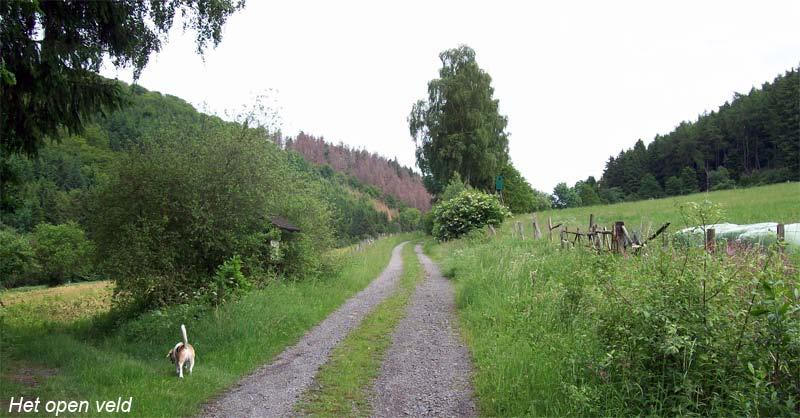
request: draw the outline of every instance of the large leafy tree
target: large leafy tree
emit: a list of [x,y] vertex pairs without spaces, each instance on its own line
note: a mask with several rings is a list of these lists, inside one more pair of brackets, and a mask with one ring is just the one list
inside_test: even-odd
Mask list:
[[417,162],[425,178],[425,185],[431,193],[438,194],[456,171],[469,185],[486,190],[493,188],[493,179],[507,163],[508,157],[507,118],[498,112],[498,100],[494,99],[490,76],[477,65],[474,50],[464,45],[457,48],[446,50],[439,55],[442,65],[438,78],[428,82],[428,100],[416,102],[408,119],[411,134],[415,141]]
[[555,208],[568,208],[581,206],[583,203],[580,196],[574,188],[570,188],[566,183],[562,182],[555,186],[552,197],[552,206]]
[[504,178],[505,188],[503,192],[503,197],[505,205],[514,213],[528,213],[549,208],[551,204],[550,198],[545,194],[533,189],[530,184],[512,164],[508,163],[504,167],[501,172]]
[[36,154],[46,136],[55,137],[59,129],[65,128],[71,132],[80,132],[89,116],[118,107],[124,102],[120,85],[97,74],[105,58],[117,67],[132,67],[137,79],[152,53],[159,51],[178,12],[183,18],[185,28],[196,32],[197,51],[201,53],[208,44],[216,45],[221,41],[223,25],[229,16],[244,5],[244,0],[165,0],[71,1],[5,0],[0,3],[0,137],[3,153],[16,152]]

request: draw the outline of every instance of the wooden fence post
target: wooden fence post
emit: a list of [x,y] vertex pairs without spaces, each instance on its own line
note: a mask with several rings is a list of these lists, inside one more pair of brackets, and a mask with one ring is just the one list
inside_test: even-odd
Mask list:
[[549,237],[549,241],[552,241],[552,229],[553,231],[552,221],[551,217],[548,217],[548,227]]
[[625,241],[623,229],[624,225],[624,221],[617,221],[614,225],[613,233],[612,238],[613,238],[612,245],[614,251],[618,253],[624,253],[625,247]]
[[784,224],[777,224],[776,230],[778,247],[779,251],[783,251],[785,238],[785,228]]
[[532,213],[532,223],[534,238],[537,239],[541,239],[542,236],[536,213]]
[[591,231],[594,224],[594,215],[592,214],[590,214],[589,221],[589,231]]
[[706,230],[705,239],[705,248],[708,253],[714,254],[716,250],[715,229],[710,228]]

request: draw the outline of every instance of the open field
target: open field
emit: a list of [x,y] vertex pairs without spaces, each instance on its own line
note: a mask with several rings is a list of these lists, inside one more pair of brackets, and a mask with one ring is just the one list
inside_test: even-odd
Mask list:
[[[10,396],[40,397],[44,400],[102,400],[133,397],[132,416],[165,416],[190,415],[198,412],[202,403],[284,349],[376,277],[387,264],[392,247],[409,238],[406,234],[377,241],[363,251],[343,256],[338,272],[331,277],[291,282],[278,282],[248,294],[238,301],[224,305],[217,310],[184,305],[149,313],[124,325],[109,335],[96,335],[89,315],[77,313],[51,319],[50,312],[60,306],[87,306],[87,311],[96,312],[106,308],[108,293],[103,282],[58,288],[8,292],[0,296],[11,305],[3,311],[2,326],[2,415],[7,414]],[[193,375],[181,381],[176,378],[174,368],[164,356],[180,337],[179,327],[182,322],[187,325],[189,337],[198,354],[198,362]],[[72,287],[88,291],[76,295]]]
[[[609,226],[620,220],[637,228],[643,222],[645,227],[650,221],[656,227],[666,222],[671,222],[673,231],[683,226],[678,205],[684,202],[709,200],[722,205],[726,215],[725,222],[743,224],[770,221],[781,223],[789,223],[800,222],[800,183],[794,182],[744,189],[728,190],[651,200],[557,210],[550,210],[536,213],[541,224],[546,225],[548,216],[552,218],[554,224],[565,222],[568,226],[586,228],[590,214],[594,214],[596,222],[601,226]],[[515,217],[519,220],[526,221],[526,229],[529,233],[530,217],[529,213]]]
[[0,292],[0,300],[5,308],[4,319],[19,324],[20,321],[29,321],[34,323],[51,322],[65,324],[88,318],[100,313],[107,312],[111,307],[112,281],[97,281],[72,284],[51,288],[43,286],[17,288]]
[[[783,416],[800,413],[800,289],[796,258],[786,259],[768,251],[748,251],[730,257],[723,252],[711,257],[700,248],[663,248],[655,245],[638,255],[596,254],[584,248],[563,249],[554,241],[530,239],[530,214],[515,218],[525,221],[526,241],[511,235],[513,220],[508,220],[492,238],[483,230],[451,242],[428,245],[428,252],[442,263],[443,270],[455,283],[460,321],[475,364],[474,383],[482,416],[513,416],[750,415]],[[726,206],[729,222],[800,222],[800,185],[793,183],[750,189],[720,192],[675,198],[539,213],[539,221],[567,222],[571,228],[586,226],[591,212],[602,226],[621,219],[630,224],[671,222],[679,228],[681,221],[675,203],[708,198]]]

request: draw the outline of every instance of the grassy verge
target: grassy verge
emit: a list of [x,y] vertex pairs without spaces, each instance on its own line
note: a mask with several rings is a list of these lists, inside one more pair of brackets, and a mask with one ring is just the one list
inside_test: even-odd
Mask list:
[[[476,367],[474,383],[481,413],[488,416],[687,415],[753,415],[782,416],[798,412],[800,369],[800,297],[796,258],[776,262],[775,254],[755,251],[729,256],[722,252],[713,257],[698,249],[652,247],[639,256],[598,255],[582,248],[562,250],[556,242],[514,239],[509,220],[493,238],[480,233],[443,244],[430,244],[426,249],[455,283],[457,307],[463,332]],[[638,225],[640,218],[681,223],[674,202],[710,198],[727,206],[728,221],[740,223],[766,221],[798,222],[798,183],[678,198],[553,212],[554,222],[567,221],[572,228],[586,224],[591,212],[604,223],[618,218]]]
[[404,270],[397,291],[378,306],[364,320],[333,352],[329,360],[322,368],[316,378],[315,386],[307,392],[298,407],[298,411],[308,414],[322,416],[370,416],[372,410],[369,402],[372,395],[372,385],[379,372],[381,363],[385,353],[391,343],[392,331],[404,315],[406,306],[418,283],[424,276],[422,268],[416,257],[412,245],[407,245],[403,252]]
[[[50,320],[47,308],[32,309],[23,302],[4,308],[0,318],[1,344],[0,415],[7,414],[9,397],[41,398],[43,405],[46,400],[89,400],[93,408],[95,401],[133,398],[131,416],[183,416],[198,413],[201,404],[296,341],[307,331],[376,277],[387,265],[393,247],[409,236],[396,236],[377,242],[363,251],[345,256],[338,273],[326,278],[292,282],[280,282],[250,293],[237,302],[227,304],[216,311],[203,310],[190,306],[180,306],[150,313],[126,324],[109,336],[90,338],[91,320],[84,318],[69,323]],[[181,381],[174,376],[174,369],[164,355],[180,338],[179,323],[187,324],[190,341],[198,352],[198,362],[193,375]]]
[[559,416],[577,412],[573,400],[566,396],[563,382],[575,382],[574,370],[565,367],[564,356],[580,352],[594,353],[601,351],[593,336],[576,327],[566,327],[559,315],[559,305],[563,292],[563,287],[558,278],[568,276],[581,260],[563,260],[555,245],[549,246],[543,242],[519,241],[505,237],[485,242],[454,241],[443,245],[433,245],[428,248],[429,255],[441,263],[444,273],[453,280],[456,290],[456,302],[464,337],[470,349],[475,367],[474,384],[480,412],[488,416]]

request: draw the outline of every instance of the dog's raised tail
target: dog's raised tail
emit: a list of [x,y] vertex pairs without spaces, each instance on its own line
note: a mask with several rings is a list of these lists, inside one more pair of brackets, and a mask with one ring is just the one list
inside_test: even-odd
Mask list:
[[181,330],[184,346],[188,345],[188,338],[186,328],[182,323],[181,326]]

